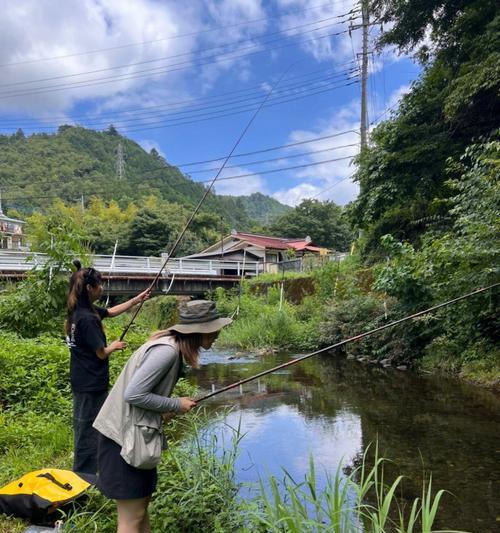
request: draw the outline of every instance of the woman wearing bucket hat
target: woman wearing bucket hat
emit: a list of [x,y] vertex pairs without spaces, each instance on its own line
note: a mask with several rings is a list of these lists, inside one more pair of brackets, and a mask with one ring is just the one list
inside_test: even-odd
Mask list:
[[127,363],[109,394],[94,423],[99,433],[98,465],[99,471],[98,485],[102,493],[117,502],[119,533],[144,533],[150,531],[147,508],[152,494],[156,488],[157,476],[156,466],[160,459],[161,451],[167,447],[162,428],[163,419],[188,412],[197,403],[191,397],[171,398],[170,394],[180,376],[184,362],[193,367],[198,367],[199,348],[209,349],[222,328],[233,321],[229,318],[219,317],[214,302],[203,300],[193,300],[179,305],[179,322],[165,330],[154,333],[147,342],[136,351]]

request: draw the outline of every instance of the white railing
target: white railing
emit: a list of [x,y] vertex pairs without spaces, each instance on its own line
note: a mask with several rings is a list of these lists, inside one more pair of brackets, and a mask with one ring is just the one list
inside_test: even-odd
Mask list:
[[[198,275],[202,276],[207,275],[219,276],[224,275],[257,275],[263,271],[263,264],[258,262],[242,261],[230,261],[195,259],[173,258],[168,261],[163,273],[164,277],[173,273],[177,274]],[[112,264],[113,255],[92,255],[90,262],[95,268],[104,274],[119,275],[123,274],[136,275],[156,275],[166,259],[159,257],[148,257],[116,255]],[[2,250],[0,254],[0,272],[25,272],[34,268],[41,268],[47,260],[46,254]]]

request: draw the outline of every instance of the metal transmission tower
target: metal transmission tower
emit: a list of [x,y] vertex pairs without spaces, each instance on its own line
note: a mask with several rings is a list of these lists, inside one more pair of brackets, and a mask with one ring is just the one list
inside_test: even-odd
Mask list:
[[116,153],[116,164],[115,162],[116,175],[118,179],[122,179],[125,174],[125,152],[121,140],[117,146]]

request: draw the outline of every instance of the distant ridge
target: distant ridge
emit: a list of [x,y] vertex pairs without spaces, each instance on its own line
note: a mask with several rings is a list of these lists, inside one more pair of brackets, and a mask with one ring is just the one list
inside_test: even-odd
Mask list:
[[[148,153],[136,142],[121,135],[112,127],[105,131],[96,131],[76,126],[60,126],[57,133],[51,134],[42,133],[25,136],[20,129],[15,135],[0,135],[0,188],[2,188],[4,208],[15,208],[21,212],[28,214],[35,209],[47,206],[56,198],[70,202],[97,196],[105,200],[113,199],[122,205],[153,195],[168,201],[188,206],[196,204],[204,193],[204,185],[194,182],[176,167],[171,165],[154,150]],[[249,229],[253,222],[268,223],[290,208],[270,197],[259,193],[238,197],[211,193],[207,198],[203,209],[221,215],[228,224],[241,230]],[[124,168],[122,178],[117,177],[116,164],[118,150],[123,154]]]

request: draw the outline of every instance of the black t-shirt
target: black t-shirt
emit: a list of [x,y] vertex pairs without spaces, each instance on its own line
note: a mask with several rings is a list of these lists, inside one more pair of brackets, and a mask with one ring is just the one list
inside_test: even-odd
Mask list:
[[[71,355],[70,368],[70,374],[72,390],[76,392],[83,392],[104,391],[108,389],[109,381],[109,362],[107,358],[103,360],[98,357],[96,351],[101,348],[106,347],[106,337],[98,318],[93,310],[85,308],[77,307],[73,312],[70,322],[70,334],[67,339]],[[101,319],[108,317],[108,311],[103,308],[94,306]]]

